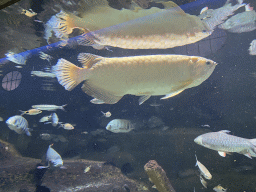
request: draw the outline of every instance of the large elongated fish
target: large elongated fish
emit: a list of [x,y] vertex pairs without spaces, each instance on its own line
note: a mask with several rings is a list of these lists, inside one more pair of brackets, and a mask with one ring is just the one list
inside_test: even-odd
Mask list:
[[227,134],[231,131],[223,130],[222,131],[216,132],[212,132],[201,135],[196,138],[195,138],[194,142],[207,148],[218,151],[219,155],[223,156],[224,158],[226,155],[226,153],[230,153],[234,152],[245,155],[246,156],[250,158],[255,157],[256,157],[256,139],[248,139],[235,136]]
[[79,45],[92,46],[97,49],[101,49],[107,46],[118,47],[128,49],[161,49],[172,48],[177,46],[181,46],[189,44],[194,43],[210,35],[212,31],[206,24],[206,23],[196,16],[187,14],[179,7],[176,7],[146,16],[142,17],[132,20],[99,30],[83,34],[78,40]]
[[66,60],[61,58],[54,67],[56,76],[60,84],[64,86],[66,90],[71,90],[83,81],[85,81],[82,87],[82,90],[89,95],[95,98],[90,102],[97,104],[103,104],[101,103],[112,104],[117,103],[124,95],[129,94],[140,96],[142,96],[139,101],[140,105],[152,95],[167,95],[161,99],[165,99],[176,95],[188,88],[198,86],[210,76],[215,68],[216,64],[214,61],[200,57],[179,55],[159,55],[139,56],[106,58],[86,53],[80,53],[78,56],[78,60],[83,64],[83,68],[78,67]]
[[[126,9],[118,10],[113,8],[109,6],[107,0],[87,0],[83,1],[80,1],[80,9],[76,11],[80,13],[79,17],[71,13],[66,12],[62,10],[57,14],[51,17],[51,19],[46,23],[45,28],[45,39],[48,41],[52,34],[52,30],[57,38],[64,39],[68,38],[68,35],[72,33],[74,28],[78,28],[82,30],[87,33],[88,32],[97,30],[101,29],[122,23],[127,21],[135,19],[163,11],[164,10],[156,7],[153,7],[149,9],[142,9],[137,6],[132,10]],[[167,2],[161,2],[164,6],[165,10],[173,7],[177,7],[178,5],[171,1]]]

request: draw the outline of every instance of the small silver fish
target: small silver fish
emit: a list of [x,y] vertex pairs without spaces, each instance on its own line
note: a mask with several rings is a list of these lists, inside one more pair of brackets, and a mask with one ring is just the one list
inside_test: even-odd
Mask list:
[[8,60],[20,65],[25,65],[28,57],[28,55],[15,54],[14,52],[10,51],[9,52],[5,54],[7,58],[7,60]]
[[10,129],[14,131],[19,134],[26,133],[27,136],[31,136],[31,134],[29,130],[33,130],[28,128],[28,124],[27,120],[23,117],[19,115],[15,115],[17,116],[13,116],[7,119],[6,123]]
[[204,177],[205,178],[209,180],[212,179],[212,176],[208,169],[200,162],[198,160],[196,155],[195,154],[196,160],[196,165],[194,166],[198,166],[198,167],[200,171],[200,172]]
[[129,132],[134,129],[134,127],[129,120],[121,119],[115,119],[111,121],[107,124],[106,129],[106,130],[110,131],[114,133],[125,133]]
[[64,108],[67,104],[60,106],[54,105],[42,104],[40,105],[33,105],[32,108],[37,109],[50,111],[54,111],[58,109],[60,109],[64,111],[66,110]]
[[46,122],[51,120],[51,115],[47,115],[49,116],[45,116],[40,119],[39,122]]
[[57,167],[64,168],[63,165],[63,161],[60,155],[51,147],[53,145],[49,145],[49,147],[46,153],[46,161],[48,162],[48,166],[40,166],[36,167],[39,169],[48,168],[51,166],[52,163],[53,167]]
[[66,124],[60,124],[60,127],[58,128],[62,127],[64,129],[69,130],[73,130],[74,128],[74,126],[69,123],[64,123]]
[[250,45],[249,52],[250,55],[256,55],[256,39],[252,41]]
[[217,186],[212,189],[217,192],[226,192],[228,190],[226,189],[225,189],[220,185]]
[[23,14],[29,17],[33,17],[34,16],[38,14],[31,9],[27,10],[26,9],[22,9],[21,14]]
[[52,113],[51,116],[51,122],[54,127],[56,127],[59,123],[59,119],[56,113]]
[[22,111],[20,110],[22,112],[21,116],[25,114],[30,115],[36,115],[42,113],[42,111],[38,109],[30,109],[26,111]]
[[105,113],[106,112],[101,111],[104,116],[106,117],[110,117],[111,116],[111,112],[109,112],[109,111]]
[[31,76],[34,76],[48,78],[54,78],[57,76],[55,74],[50,72],[36,71],[31,71]]
[[200,176],[200,181],[202,185],[206,188],[207,188],[207,183],[204,179],[201,173]]
[[218,132],[211,132],[204,134],[201,135],[196,138],[195,138],[194,142],[207,148],[218,151],[219,155],[225,158],[226,154],[226,153],[230,153],[234,152],[245,155],[245,156],[249,158],[256,157],[256,139],[248,139],[235,136],[227,134],[231,131],[226,130],[222,130]]
[[222,24],[218,26],[218,27],[233,33],[239,33],[248,32],[252,31],[256,29],[256,13],[253,9],[253,8],[249,6],[249,4],[245,6],[245,11],[241,13],[239,13],[233,16],[227,20]]

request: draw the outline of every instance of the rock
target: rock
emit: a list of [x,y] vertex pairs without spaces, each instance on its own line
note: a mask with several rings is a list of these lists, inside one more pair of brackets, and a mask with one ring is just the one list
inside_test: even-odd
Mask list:
[[150,180],[155,184],[156,188],[159,192],[175,192],[175,191],[166,175],[165,171],[163,170],[161,166],[159,166],[157,162],[154,160],[150,160],[146,165],[145,163],[144,169],[148,175]]
[[154,116],[152,116],[148,121],[148,127],[152,129],[153,128],[155,128],[160,127],[164,125],[164,123],[161,118]]
[[[67,169],[35,169],[40,164],[41,160],[37,159],[21,157],[19,153],[14,149],[12,145],[0,140],[0,179],[1,177],[0,191],[32,191],[41,190],[55,192],[60,192],[58,191],[67,192],[71,191],[82,192],[116,192],[139,191],[149,191],[143,184],[128,178],[122,174],[120,169],[109,164],[105,164],[104,162],[83,160],[64,160],[64,165]],[[90,166],[90,170],[84,173],[84,170]]]

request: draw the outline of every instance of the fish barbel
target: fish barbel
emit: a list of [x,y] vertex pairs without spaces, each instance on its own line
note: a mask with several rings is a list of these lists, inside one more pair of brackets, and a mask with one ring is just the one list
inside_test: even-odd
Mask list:
[[219,154],[224,157],[226,156],[226,153],[234,152],[245,155],[246,156],[250,158],[255,157],[256,157],[256,139],[248,139],[235,136],[227,134],[231,131],[223,130],[222,131],[216,132],[212,132],[201,135],[197,137],[194,141],[196,143],[210,149],[218,151]]
[[177,46],[181,46],[197,42],[198,41],[209,36],[212,32],[212,30],[208,28],[207,24],[198,17],[193,15],[186,14],[180,7],[175,7],[167,10],[132,20],[112,26],[99,30],[84,34],[78,38],[78,43],[81,45],[94,47],[96,49],[102,49],[106,46],[118,47],[126,49],[161,49],[172,48]]
[[125,94],[130,94],[138,96],[142,96],[139,100],[140,105],[152,95],[167,95],[160,99],[166,99],[176,95],[186,89],[200,85],[204,81],[211,75],[216,65],[214,61],[202,57],[178,55],[159,55],[139,56],[106,58],[91,54],[85,53],[80,53],[78,56],[78,60],[83,64],[83,68],[78,67],[63,58],[59,59],[55,67],[55,74],[60,84],[70,91],[80,83],[85,81],[82,87],[82,90],[89,95],[95,98],[91,102],[98,104],[106,103],[107,104],[113,104],[118,102]]

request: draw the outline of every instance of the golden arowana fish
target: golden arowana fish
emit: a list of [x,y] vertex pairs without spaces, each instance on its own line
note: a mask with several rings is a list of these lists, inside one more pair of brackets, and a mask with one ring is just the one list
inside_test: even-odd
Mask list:
[[177,46],[181,46],[197,42],[198,41],[209,36],[213,31],[208,27],[206,23],[196,16],[187,14],[179,7],[175,7],[170,9],[129,21],[116,25],[99,30],[90,32],[91,33],[85,33],[81,36],[77,40],[80,45],[91,46],[97,49],[101,49],[107,46],[118,47],[126,49],[161,49],[172,48]]
[[[45,28],[45,38],[47,42],[52,35],[52,31],[54,32],[56,37],[62,39],[67,39],[69,34],[73,33],[73,29],[78,28],[82,30],[87,33],[87,32],[94,31],[115,25],[131,20],[135,19],[163,11],[164,10],[156,7],[153,7],[149,9],[143,9],[137,6],[132,10],[126,9],[118,10],[113,8],[109,6],[107,0],[85,0],[80,2],[80,8],[76,11],[79,13],[79,17],[71,13],[62,10],[57,14],[51,17],[51,19],[46,23]],[[167,2],[161,2],[166,10],[173,7],[177,7],[178,5],[171,1]]]
[[124,95],[129,94],[140,96],[139,103],[141,104],[145,101],[152,95],[165,95],[162,99],[166,99],[180,93],[186,89],[200,85],[204,81],[210,76],[215,68],[216,64],[214,61],[200,57],[195,56],[173,55],[160,55],[138,56],[106,58],[91,54],[85,53],[80,53],[78,56],[78,60],[83,64],[83,68],[78,67],[65,59],[61,58],[54,67],[54,71],[59,82],[65,89],[70,91],[83,81],[85,81],[82,87],[82,90],[89,95],[96,98],[90,101],[96,104],[103,104],[101,103],[112,104],[117,103]]

